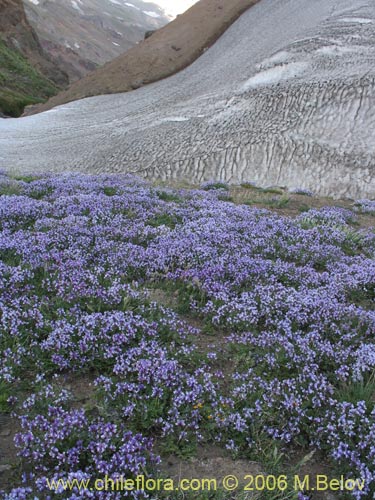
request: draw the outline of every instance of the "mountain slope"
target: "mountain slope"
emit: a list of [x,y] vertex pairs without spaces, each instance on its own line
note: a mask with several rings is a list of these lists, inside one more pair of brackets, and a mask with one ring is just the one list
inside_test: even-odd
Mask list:
[[17,117],[21,115],[26,105],[34,104],[54,95],[58,90],[51,81],[46,78],[31,65],[26,58],[25,59],[19,51],[9,48],[0,38],[0,112],[6,115]]
[[68,81],[67,76],[58,67],[44,52],[34,31],[27,21],[21,0],[0,0],[0,110],[8,114],[17,115],[21,112],[25,104],[29,104],[33,102],[38,102],[56,93],[59,87],[65,86]]
[[157,81],[177,72],[190,64],[206,50],[245,10],[260,0],[232,0],[228,2],[221,0],[201,0],[181,16],[157,32],[153,36],[87,76],[74,84],[66,91],[61,93],[45,105],[37,107],[27,112],[39,112],[70,101],[90,96],[119,92],[125,92],[152,82]]
[[60,62],[69,74],[71,81],[83,76],[94,69],[96,65],[101,65],[121,54],[143,39],[146,31],[160,28],[171,20],[158,6],[152,3],[139,0],[130,1],[120,0],[24,0],[27,17],[38,34],[44,48],[54,57],[58,57]]
[[307,188],[324,195],[359,197],[373,197],[375,190],[375,116],[373,112],[375,101],[375,4],[369,0],[262,0],[250,9],[208,50],[192,65],[172,77],[129,93],[96,97],[68,104],[42,114],[17,120],[0,121],[0,166],[20,170],[75,170],[95,172],[133,172],[150,179],[201,181],[212,178],[236,182],[252,180],[264,185],[274,184]]

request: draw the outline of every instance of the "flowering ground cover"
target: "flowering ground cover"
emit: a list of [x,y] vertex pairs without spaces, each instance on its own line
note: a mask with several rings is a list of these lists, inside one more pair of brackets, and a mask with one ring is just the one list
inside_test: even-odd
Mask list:
[[[319,451],[340,474],[365,480],[365,488],[354,490],[347,498],[375,498],[375,233],[371,227],[361,228],[362,211],[368,213],[369,200],[347,208],[328,207],[305,209],[296,218],[258,207],[232,203],[230,190],[218,182],[193,190],[158,188],[128,176],[66,175],[14,180],[2,174],[0,181],[0,414],[18,418],[21,426],[14,439],[20,458],[1,495],[7,500],[45,498],[147,498],[143,492],[57,491],[51,496],[47,480],[60,479],[135,476],[143,472],[156,477],[166,454],[193,457],[198,446],[219,445],[236,459],[256,460],[269,473],[272,461],[286,463],[289,450]],[[83,403],[65,381],[92,379],[93,389]],[[310,492],[263,493],[262,498],[310,498]]]

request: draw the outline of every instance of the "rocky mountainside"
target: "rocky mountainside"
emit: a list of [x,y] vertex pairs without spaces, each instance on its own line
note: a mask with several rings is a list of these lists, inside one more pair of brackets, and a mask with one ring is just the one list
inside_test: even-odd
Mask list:
[[201,0],[183,14],[179,16],[165,27],[159,30],[146,40],[115,59],[111,61],[72,85],[68,90],[61,93],[44,105],[36,106],[26,110],[27,115],[52,108],[57,105],[90,96],[129,91],[149,83],[163,79],[175,73],[189,65],[210,47],[231,24],[247,9],[260,0],[232,0],[228,2],[221,0]]
[[171,77],[128,93],[100,96],[69,103],[41,114],[16,120],[0,120],[0,167],[22,171],[76,170],[90,172],[132,172],[150,179],[187,181],[197,183],[211,179],[233,182],[254,181],[260,185],[274,185],[308,189],[323,195],[373,199],[375,190],[375,114],[375,3],[370,0],[261,0],[237,20],[212,47],[187,68]]
[[128,2],[124,0],[23,0],[27,16],[38,35],[44,49],[56,59],[64,70],[69,74],[70,81],[74,81],[86,74],[97,66],[113,59],[127,50],[143,39],[146,31],[158,29],[168,23],[171,19],[156,4],[139,0],[133,0]]
[[43,50],[35,32],[28,22],[25,13],[22,0],[0,0],[0,110],[8,114],[16,115],[21,112],[25,104],[40,101],[56,93],[58,89],[67,85],[68,77],[48,55]]
[[6,43],[9,48],[13,48],[21,52],[32,64],[39,71],[57,85],[62,86],[67,83],[67,77],[58,67],[56,63],[49,58],[43,50],[39,40],[34,30],[30,25],[26,16],[22,0],[0,0],[0,36]]

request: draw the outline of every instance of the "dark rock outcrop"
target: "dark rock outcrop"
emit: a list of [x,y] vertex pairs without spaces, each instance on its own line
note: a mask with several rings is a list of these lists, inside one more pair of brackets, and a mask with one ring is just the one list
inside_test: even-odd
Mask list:
[[145,32],[144,38],[145,40],[151,37],[156,31],[157,30],[149,30]]
[[82,57],[75,50],[60,44],[45,39],[41,39],[41,44],[43,48],[53,59],[58,65],[60,69],[64,71],[69,76],[69,82],[72,83],[78,80],[90,72],[96,69],[98,65],[91,61]]

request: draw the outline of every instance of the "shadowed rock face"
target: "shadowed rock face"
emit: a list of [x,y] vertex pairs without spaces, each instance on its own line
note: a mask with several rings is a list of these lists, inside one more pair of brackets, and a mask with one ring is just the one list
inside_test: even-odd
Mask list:
[[173,77],[126,94],[97,97],[69,104],[42,114],[20,120],[0,120],[0,166],[6,168],[39,170],[77,170],[93,172],[134,172],[150,179],[201,181],[214,178],[236,183],[250,179],[264,185],[274,184],[308,188],[323,195],[358,197],[373,197],[375,192],[374,154],[375,141],[375,4],[369,0],[282,0],[262,0],[249,10],[222,36],[220,40],[191,66]]

